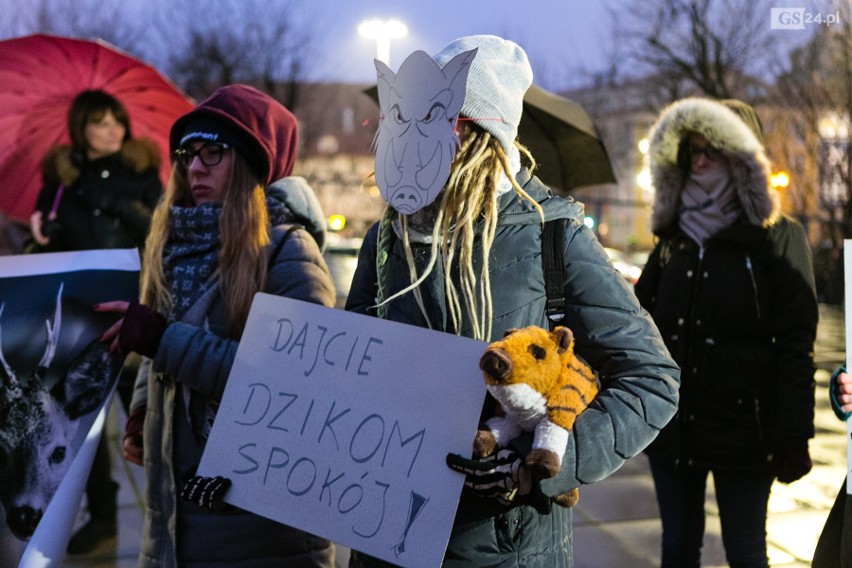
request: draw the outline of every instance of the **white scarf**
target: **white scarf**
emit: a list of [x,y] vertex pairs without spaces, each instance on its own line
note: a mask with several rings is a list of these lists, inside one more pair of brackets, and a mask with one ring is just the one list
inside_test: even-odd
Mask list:
[[[513,177],[516,177],[521,168],[520,153],[517,147],[513,145],[509,150],[507,156]],[[505,172],[501,171],[500,178],[498,182],[496,194],[499,197],[513,189],[512,183],[506,176]]]
[[727,167],[720,167],[697,174],[691,173],[685,184],[681,197],[681,205],[679,213],[679,227],[701,246],[711,237],[734,222],[740,215],[741,207]]

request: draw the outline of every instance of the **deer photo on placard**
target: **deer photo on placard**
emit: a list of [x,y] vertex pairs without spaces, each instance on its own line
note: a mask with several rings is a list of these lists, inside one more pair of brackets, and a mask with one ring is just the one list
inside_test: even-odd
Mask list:
[[62,298],[64,283],[59,283],[54,312],[44,317],[44,337],[32,336],[29,342],[43,344],[43,353],[37,364],[28,368],[10,364],[5,354],[7,347],[2,341],[9,324],[2,318],[7,304],[0,299],[0,408],[0,503],[4,507],[7,525],[14,535],[23,540],[31,536],[74,458],[77,448],[73,442],[79,428],[82,417],[98,409],[105,399],[122,365],[123,357],[107,352],[107,346],[95,338],[73,358],[62,379],[51,385],[46,378],[55,357],[63,329]]

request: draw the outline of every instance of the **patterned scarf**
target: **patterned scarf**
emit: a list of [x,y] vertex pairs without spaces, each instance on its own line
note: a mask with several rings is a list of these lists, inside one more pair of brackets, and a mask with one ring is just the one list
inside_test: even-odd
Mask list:
[[169,237],[164,247],[163,260],[163,268],[166,281],[170,283],[173,303],[173,310],[169,318],[173,321],[180,320],[191,306],[215,283],[212,276],[216,269],[221,246],[219,226],[219,218],[222,208],[222,203],[206,203],[195,207],[171,206],[169,218]]
[[[178,322],[187,311],[216,281],[213,276],[217,268],[221,245],[219,219],[222,209],[222,203],[206,203],[195,207],[170,206],[169,237],[164,247],[163,260],[163,267],[165,279],[170,285],[174,307],[170,319]],[[292,221],[293,216],[289,209],[280,201],[267,196],[266,203],[270,221],[273,226]]]
[[701,246],[711,237],[734,222],[740,216],[740,204],[727,167],[723,167],[691,175],[687,180],[681,196],[681,207],[679,213],[679,227]]

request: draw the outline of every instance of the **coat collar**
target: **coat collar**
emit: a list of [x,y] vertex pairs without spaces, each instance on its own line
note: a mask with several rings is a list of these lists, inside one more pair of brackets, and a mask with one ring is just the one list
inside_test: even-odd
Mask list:
[[[73,184],[81,173],[81,164],[72,154],[70,146],[66,145],[58,145],[51,148],[44,157],[41,164],[42,174],[45,179],[61,181],[66,187]],[[124,143],[118,155],[120,163],[137,173],[141,173],[152,168],[158,168],[160,163],[160,154],[158,146],[153,140],[146,138],[135,138]],[[110,156],[101,160],[110,160]]]

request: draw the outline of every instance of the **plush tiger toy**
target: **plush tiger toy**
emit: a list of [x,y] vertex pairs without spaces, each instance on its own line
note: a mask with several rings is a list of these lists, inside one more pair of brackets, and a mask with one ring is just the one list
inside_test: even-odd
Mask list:
[[[474,453],[482,458],[489,455],[498,447],[504,446],[523,431],[534,431],[533,448],[525,458],[525,466],[538,479],[550,478],[558,473],[571,429],[578,414],[587,407],[598,391],[598,384],[593,371],[574,355],[572,330],[560,326],[551,331],[534,326],[524,328],[508,330],[503,339],[490,344],[480,358],[480,365],[488,390],[499,403],[503,412],[489,419],[480,427],[474,442]],[[577,488],[555,499],[560,505],[573,506],[578,498]]]

